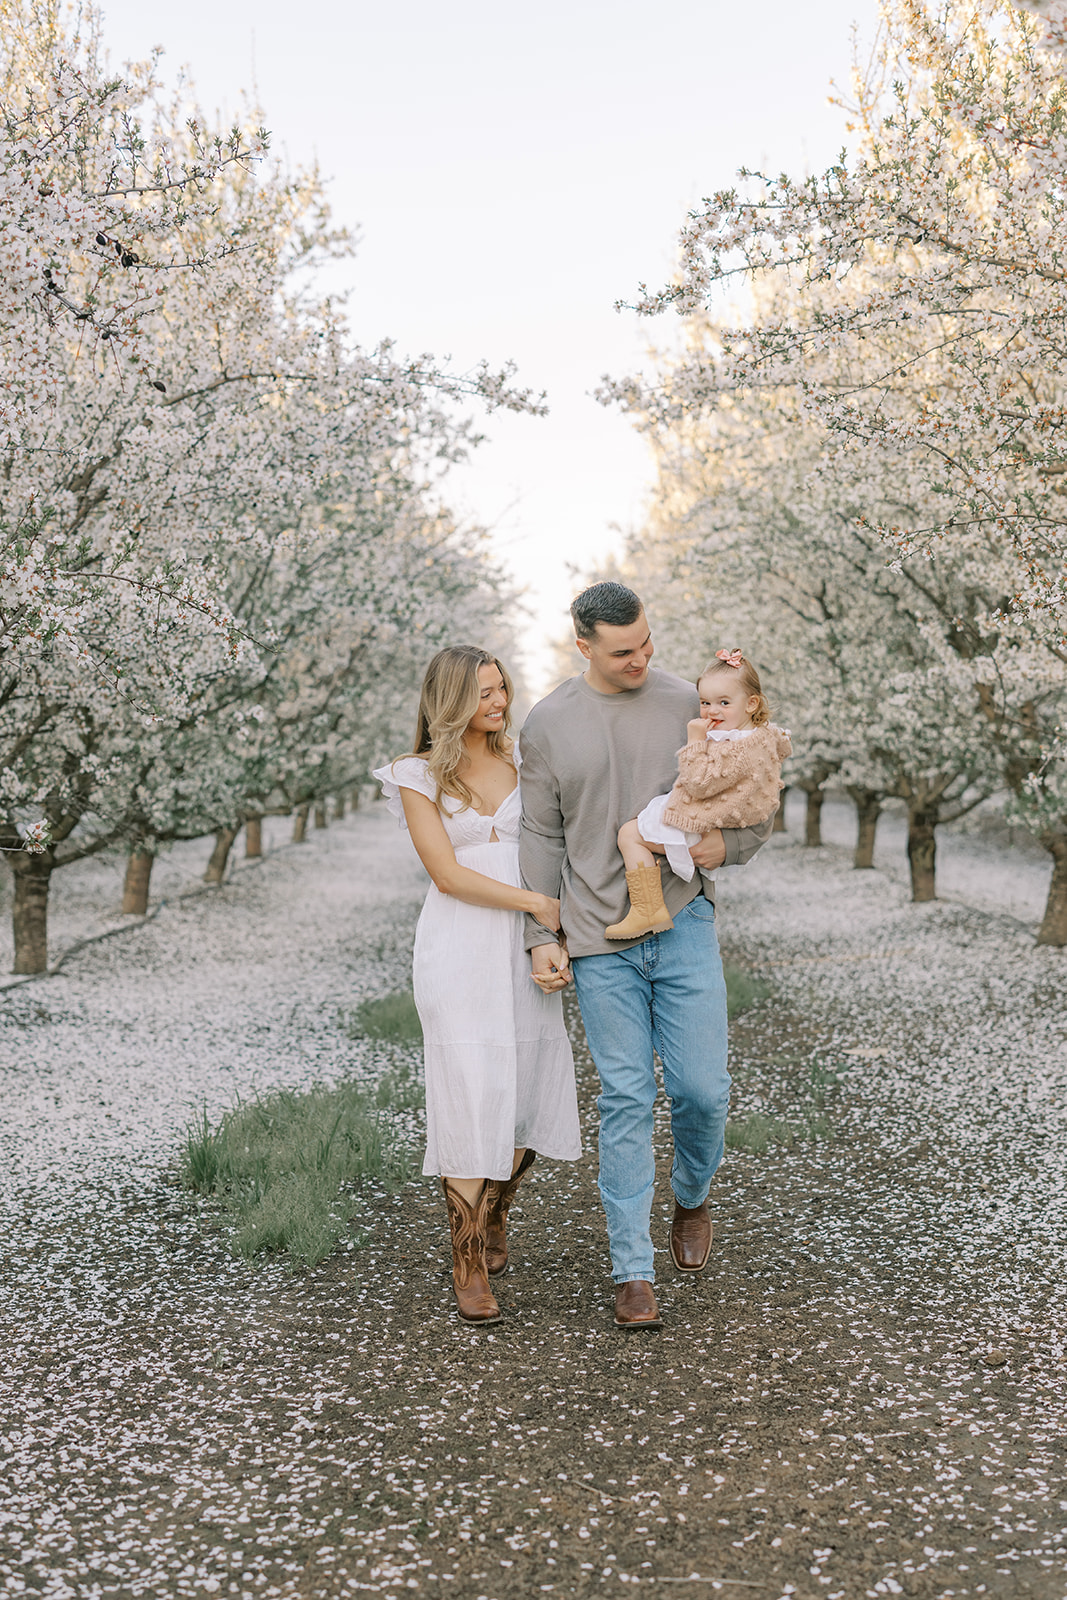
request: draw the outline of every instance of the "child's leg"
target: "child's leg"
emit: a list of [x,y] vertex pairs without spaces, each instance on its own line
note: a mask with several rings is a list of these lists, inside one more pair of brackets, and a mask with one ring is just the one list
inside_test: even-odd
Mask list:
[[655,866],[654,854],[664,854],[663,846],[649,846],[641,837],[636,819],[622,825],[618,832],[617,840],[627,871],[633,870],[640,866]]

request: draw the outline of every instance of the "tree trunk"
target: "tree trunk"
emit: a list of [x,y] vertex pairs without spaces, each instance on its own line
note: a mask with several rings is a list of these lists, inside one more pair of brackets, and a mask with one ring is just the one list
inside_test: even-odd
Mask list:
[[787,786],[780,791],[778,809],[775,813],[771,831],[775,833],[787,831],[785,812],[786,799],[789,791]]
[[1067,833],[1042,835],[1042,843],[1052,856],[1054,865],[1043,919],[1037,937],[1036,943],[1058,947],[1067,946]]
[[122,906],[122,913],[143,916],[147,914],[151,874],[155,858],[153,852],[139,846],[133,848],[129,854],[125,879]]
[[355,785],[351,790],[349,800],[349,806],[352,811],[356,811],[360,808],[361,792],[359,785]]
[[343,793],[339,793],[335,798],[333,813],[334,820],[341,820],[345,817],[346,811],[346,802]]
[[853,800],[857,810],[857,839],[854,855],[854,867],[858,869],[872,869],[877,825],[882,807],[882,796],[876,791],[857,786],[849,786],[848,793]]
[[50,881],[55,862],[53,853],[49,850],[39,854],[21,854],[12,861],[14,881],[13,932],[15,956],[13,970],[14,974],[35,974],[47,971],[47,915]]
[[822,845],[821,828],[821,814],[825,796],[821,786],[807,790],[805,826],[805,846],[818,847]]
[[245,822],[245,852],[246,858],[254,859],[262,856],[262,817],[255,815],[247,818]]
[[294,820],[292,836],[292,843],[301,843],[306,842],[307,824],[310,806],[305,802],[297,807],[294,814]]
[[314,825],[316,829],[327,829],[328,823],[327,808],[325,802],[320,800],[315,803],[314,810]]
[[936,860],[936,829],[939,819],[939,806],[909,805],[908,822],[907,852],[911,874],[912,900],[916,903],[936,900],[935,874]]
[[204,875],[204,883],[221,883],[224,878],[231,848],[239,830],[235,827],[227,827],[216,830],[215,844]]

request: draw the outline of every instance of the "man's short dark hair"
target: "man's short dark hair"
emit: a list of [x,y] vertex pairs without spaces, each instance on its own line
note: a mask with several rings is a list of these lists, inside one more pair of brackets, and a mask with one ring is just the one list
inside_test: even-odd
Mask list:
[[640,598],[626,586],[616,581],[603,581],[588,587],[575,597],[570,608],[576,636],[586,640],[595,636],[597,625],[603,623],[613,626],[628,626],[636,621],[643,608]]

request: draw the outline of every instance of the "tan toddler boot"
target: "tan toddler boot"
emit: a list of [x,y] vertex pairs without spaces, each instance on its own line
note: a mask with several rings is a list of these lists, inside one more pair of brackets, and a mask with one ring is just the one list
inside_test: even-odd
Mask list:
[[659,868],[642,865],[625,873],[631,908],[624,920],[605,928],[605,936],[610,939],[622,940],[642,937],[650,933],[665,931],[673,927],[673,922],[664,902]]

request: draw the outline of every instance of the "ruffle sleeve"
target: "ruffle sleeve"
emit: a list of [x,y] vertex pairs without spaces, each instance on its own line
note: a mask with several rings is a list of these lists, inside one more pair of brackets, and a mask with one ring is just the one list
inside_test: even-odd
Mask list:
[[404,757],[373,771],[372,776],[381,784],[385,801],[389,810],[398,820],[401,828],[406,829],[407,825],[400,794],[401,788],[409,788],[436,802],[436,783],[428,774],[426,761],[419,757]]

